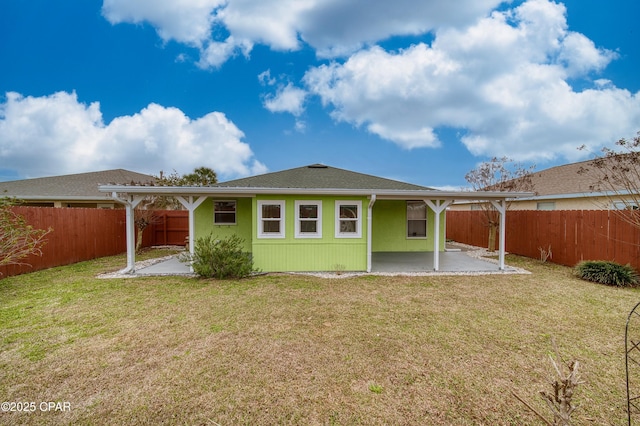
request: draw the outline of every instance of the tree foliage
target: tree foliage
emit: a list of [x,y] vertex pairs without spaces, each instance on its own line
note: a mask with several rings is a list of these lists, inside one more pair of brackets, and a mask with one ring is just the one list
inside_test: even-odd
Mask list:
[[[193,172],[181,176],[178,172],[174,170],[169,174],[165,174],[161,171],[158,176],[154,176],[155,180],[155,185],[160,186],[199,186],[197,187],[209,186],[217,183],[217,174],[212,168],[204,167],[195,168]],[[183,208],[182,204],[174,197],[160,196],[156,196],[151,201],[149,208],[158,209],[171,209],[178,210]]]
[[619,213],[622,218],[640,229],[640,130],[632,140],[621,139],[617,141],[614,148],[603,148],[600,155],[588,162],[578,170],[579,174],[590,176],[592,183],[589,188],[592,191],[604,193],[614,211]]
[[[465,176],[466,181],[471,185],[474,191],[527,192],[533,192],[533,183],[531,177],[535,166],[531,166],[526,169],[521,163],[515,163],[510,159],[506,157],[498,158],[494,156],[491,160],[482,163],[476,168],[467,173]],[[480,206],[484,214],[489,231],[488,250],[495,251],[496,232],[499,225],[499,212],[495,209],[491,203],[481,203]],[[507,210],[512,203],[507,202]]]
[[12,208],[15,202],[6,198],[0,200],[0,265],[24,265],[23,260],[30,255],[42,255],[42,248],[46,242],[45,236],[51,232],[53,228],[45,229],[35,229],[23,216],[16,213]]

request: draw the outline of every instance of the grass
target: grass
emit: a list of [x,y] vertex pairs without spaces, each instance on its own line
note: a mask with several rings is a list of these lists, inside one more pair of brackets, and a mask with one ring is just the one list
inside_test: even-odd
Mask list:
[[297,424],[358,425],[395,424],[474,425],[537,425],[541,422],[511,394],[513,390],[542,413],[547,413],[538,392],[549,389],[548,380],[553,377],[549,357],[554,337],[563,357],[579,360],[584,381],[574,399],[580,406],[574,416],[577,424],[625,424],[624,330],[627,314],[640,298],[639,290],[604,286],[576,279],[569,268],[509,255],[506,263],[531,270],[531,275],[323,278],[270,274],[237,282],[168,277],[100,280],[94,275],[123,267],[126,262],[122,255],[0,280],[0,401],[70,401],[71,412],[0,413],[1,424],[171,424],[250,425]]

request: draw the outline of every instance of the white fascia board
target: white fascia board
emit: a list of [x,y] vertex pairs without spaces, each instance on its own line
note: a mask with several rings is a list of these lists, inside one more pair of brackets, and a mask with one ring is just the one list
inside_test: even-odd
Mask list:
[[633,193],[627,190],[622,190],[620,191],[608,191],[585,193],[556,194],[544,195],[540,195],[529,197],[520,198],[519,201],[528,201],[549,200],[564,199],[587,198],[612,197],[630,195]]
[[251,197],[259,194],[264,195],[272,194],[279,195],[294,195],[298,194],[313,195],[333,195],[370,196],[374,194],[380,199],[420,199],[424,198],[437,199],[455,199],[484,200],[529,197],[534,193],[526,192],[519,193],[515,192],[457,192],[433,190],[388,190],[366,189],[322,188],[263,188],[241,187],[198,187],[142,186],[104,185],[99,187],[100,192],[157,195],[198,195]]

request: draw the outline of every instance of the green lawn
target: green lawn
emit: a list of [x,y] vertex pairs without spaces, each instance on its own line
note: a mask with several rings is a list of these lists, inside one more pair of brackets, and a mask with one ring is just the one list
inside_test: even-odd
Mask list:
[[[123,255],[0,280],[0,401],[36,402],[37,411],[32,413],[0,412],[0,424],[155,424],[266,425],[281,424],[374,425],[378,424],[493,425],[541,424],[534,414],[512,396],[513,390],[544,414],[548,414],[538,391],[550,390],[552,338],[565,358],[579,360],[584,382],[574,398],[580,405],[574,416],[577,424],[626,424],[626,404],[624,358],[624,329],[628,313],[640,299],[640,290],[611,288],[574,279],[569,268],[509,256],[506,263],[530,270],[532,275],[397,277],[366,276],[357,278],[325,279],[295,275],[266,275],[240,281],[217,281],[180,278],[95,279],[96,274],[124,267]],[[40,402],[69,402],[70,411],[40,411]]]

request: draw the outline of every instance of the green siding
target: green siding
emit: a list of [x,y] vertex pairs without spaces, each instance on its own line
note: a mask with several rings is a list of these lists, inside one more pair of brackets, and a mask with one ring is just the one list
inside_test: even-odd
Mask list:
[[[348,271],[364,271],[367,267],[367,220],[366,213],[369,200],[365,197],[290,196],[258,196],[253,202],[253,215],[256,219],[252,226],[254,261],[257,267],[264,271],[330,271],[338,269]],[[285,238],[258,238],[257,205],[260,200],[280,200],[285,201]],[[295,238],[295,200],[317,200],[322,202],[322,238]],[[361,217],[361,238],[335,238],[335,200],[357,200],[362,202]]]
[[[252,218],[251,214],[252,208],[252,202],[251,198],[217,198],[215,199],[209,198],[198,207],[195,212],[195,230],[196,238],[205,236],[211,233],[220,238],[224,238],[235,234],[241,237],[245,243],[244,249],[251,252],[251,243],[252,237],[251,230]],[[236,221],[236,225],[214,225],[214,200],[234,200],[237,202]]]
[[[377,200],[373,207],[372,218],[372,252],[400,252],[423,251],[433,251],[435,215],[431,209],[427,208],[427,238],[407,238],[406,200]],[[440,250],[443,250],[445,245],[444,240],[444,220],[445,214],[442,212],[440,222]]]
[[[221,238],[236,234],[245,240],[245,249],[253,254],[255,266],[265,272],[306,271],[365,271],[367,267],[367,211],[369,201],[367,197],[293,196],[259,196],[252,198],[216,198],[222,200],[235,200],[237,204],[237,223],[233,225],[213,225],[213,198],[207,199],[195,212],[195,225],[196,238],[212,233]],[[427,239],[410,239],[406,237],[406,201],[378,200],[373,207],[372,238],[372,251],[433,251],[434,212],[427,208]],[[258,238],[258,202],[262,200],[281,200],[285,202],[285,238]],[[322,201],[322,238],[295,238],[295,200]],[[361,238],[335,238],[336,215],[335,208],[337,200],[352,200],[361,202]],[[444,237],[445,221],[441,214],[440,249],[443,250],[445,245]]]

